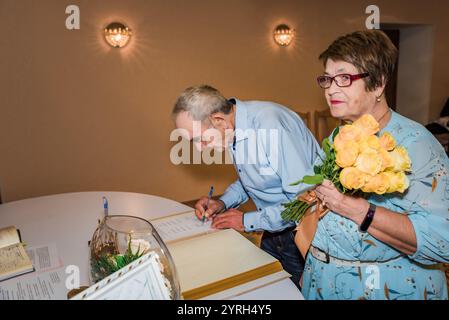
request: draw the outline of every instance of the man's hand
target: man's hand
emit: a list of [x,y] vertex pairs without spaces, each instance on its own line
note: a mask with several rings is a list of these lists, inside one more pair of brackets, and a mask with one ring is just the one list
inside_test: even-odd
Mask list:
[[225,212],[218,215],[214,218],[211,226],[212,228],[221,229],[231,228],[236,230],[237,231],[243,232],[244,230],[243,219],[243,212],[236,209],[230,209]]
[[225,209],[225,205],[223,201],[210,199],[209,203],[208,208],[206,206],[208,201],[208,197],[204,195],[200,200],[199,199],[195,205],[195,213],[198,219],[201,221],[204,215],[208,221],[209,220],[211,216],[215,215],[215,214],[219,213]]

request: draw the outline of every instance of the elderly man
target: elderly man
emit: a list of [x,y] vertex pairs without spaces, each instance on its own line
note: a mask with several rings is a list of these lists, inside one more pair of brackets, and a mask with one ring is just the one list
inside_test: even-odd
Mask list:
[[[292,200],[298,192],[298,187],[290,186],[292,182],[303,176],[312,165],[319,151],[319,146],[311,133],[297,114],[285,107],[275,103],[258,101],[241,101],[233,98],[228,100],[216,89],[206,85],[187,88],[178,98],[172,113],[177,129],[183,129],[188,139],[193,141],[196,147],[200,150],[210,147],[218,149],[229,149],[238,175],[238,180],[229,186],[220,199],[208,201],[208,197],[203,197],[196,203],[195,210],[197,217],[211,219],[213,228],[232,228],[238,231],[265,231],[262,237],[261,248],[279,260],[286,271],[292,275],[292,280],[299,288],[299,282],[303,269],[304,262],[293,240],[291,232],[295,227],[295,223],[284,221],[280,215],[283,209],[282,204]],[[257,207],[257,211],[244,213],[236,208],[247,201],[250,197]],[[211,130],[216,133],[211,135]]]

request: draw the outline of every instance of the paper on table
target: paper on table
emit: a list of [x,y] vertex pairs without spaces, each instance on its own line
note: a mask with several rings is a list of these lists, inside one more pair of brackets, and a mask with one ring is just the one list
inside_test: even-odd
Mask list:
[[47,245],[35,246],[26,248],[26,251],[31,260],[36,271],[44,271],[64,266],[58,254],[57,249],[55,244],[49,244]]
[[162,218],[151,220],[152,225],[154,226],[164,242],[167,243],[172,242],[178,240],[189,238],[197,235],[209,233],[219,231],[211,228],[211,221],[201,222],[195,215],[194,211],[190,211],[184,213]]
[[49,244],[47,245],[35,246],[26,248],[27,253],[32,262],[36,272],[17,277],[6,281],[0,282],[0,300],[44,300],[67,299],[67,294],[68,290],[65,286],[65,278],[66,280],[65,268],[58,254],[57,249],[55,244]]
[[63,267],[56,269],[31,275],[27,275],[2,282],[0,282],[0,300],[63,300],[67,299],[67,294],[68,290],[65,285],[65,268]]

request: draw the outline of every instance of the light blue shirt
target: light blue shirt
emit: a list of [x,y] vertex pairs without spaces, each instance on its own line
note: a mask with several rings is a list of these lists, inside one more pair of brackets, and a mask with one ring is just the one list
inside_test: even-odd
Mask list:
[[299,190],[299,186],[290,186],[290,184],[302,178],[311,169],[320,149],[315,139],[300,117],[294,112],[285,107],[275,103],[258,101],[242,101],[236,100],[235,131],[234,143],[229,148],[239,179],[228,187],[221,199],[225,204],[227,209],[237,207],[251,198],[257,207],[257,211],[244,213],[244,231],[257,231],[262,230],[273,231],[281,231],[295,223],[283,221],[280,215],[284,208],[282,204],[290,201],[295,198]]

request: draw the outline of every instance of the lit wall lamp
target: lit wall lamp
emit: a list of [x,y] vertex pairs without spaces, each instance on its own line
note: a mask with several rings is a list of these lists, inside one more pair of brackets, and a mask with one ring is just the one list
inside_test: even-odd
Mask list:
[[120,48],[124,47],[129,41],[132,35],[132,32],[128,27],[121,23],[116,22],[112,22],[114,23],[111,23],[105,28],[104,32],[104,36],[107,43],[113,47]]
[[289,27],[288,25],[284,24],[279,24],[275,29],[273,33],[273,36],[276,43],[281,46],[287,46],[293,41],[294,37],[294,30]]

